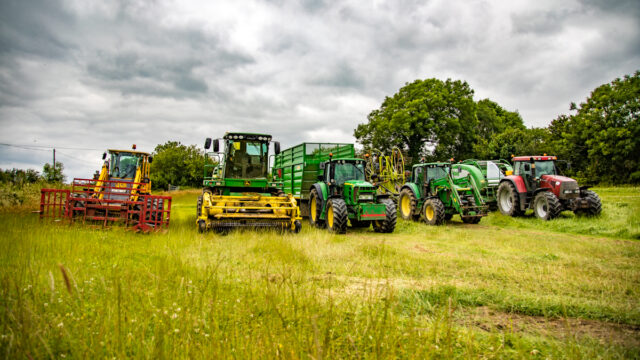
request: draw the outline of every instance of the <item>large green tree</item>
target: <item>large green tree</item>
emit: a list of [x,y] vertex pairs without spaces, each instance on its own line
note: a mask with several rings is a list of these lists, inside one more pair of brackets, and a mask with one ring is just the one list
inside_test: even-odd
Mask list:
[[367,148],[373,148],[383,151],[389,151],[394,145],[404,150],[414,162],[422,158],[426,160],[441,160],[453,157],[461,159],[472,155],[477,122],[476,113],[476,104],[473,99],[473,91],[465,81],[426,79],[408,83],[391,97],[386,97],[379,109],[374,110],[369,114],[367,123],[358,125],[354,132],[356,139]]
[[202,186],[204,162],[205,163],[204,153],[194,145],[187,146],[175,141],[169,141],[164,144],[157,145],[153,154],[153,161],[151,165],[150,175],[153,187],[157,189],[167,189],[168,185],[198,187]]
[[[528,132],[519,113],[506,110],[495,102],[488,99],[484,99],[477,102],[476,113],[477,118],[476,137],[474,145],[474,157],[481,159],[490,159],[503,157],[503,151],[497,149],[496,137],[506,132],[512,135],[519,136],[516,140],[522,143],[532,140],[528,135],[535,136],[535,132]],[[505,136],[500,137],[500,147],[504,149],[504,143]]]
[[640,71],[622,78],[618,78],[610,83],[602,85],[595,89],[585,101],[578,106],[572,103],[571,108],[578,111],[572,116],[561,115],[548,126],[552,136],[554,148],[558,154],[571,161],[573,172],[580,177],[592,182],[631,183],[640,183]]
[[67,177],[63,173],[64,165],[60,162],[55,161],[55,167],[48,163],[45,164],[43,168],[42,177],[46,182],[55,183],[61,183],[65,181]]

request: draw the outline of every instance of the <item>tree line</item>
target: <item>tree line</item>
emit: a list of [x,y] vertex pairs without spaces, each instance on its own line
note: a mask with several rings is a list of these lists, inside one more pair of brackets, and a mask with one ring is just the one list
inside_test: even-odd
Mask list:
[[553,154],[568,162],[565,174],[589,183],[640,183],[640,71],[595,88],[583,104],[570,103],[571,114],[562,114],[552,121],[549,126],[540,128],[527,128],[518,112],[506,110],[490,99],[473,101],[474,92],[466,81],[448,79],[444,81],[437,79],[416,80],[406,84],[393,96],[385,98],[380,107],[369,114],[366,123],[358,125],[354,132],[357,141],[367,149],[373,148],[386,152],[397,146],[406,153],[411,163],[468,159],[508,159],[513,155],[532,155]]

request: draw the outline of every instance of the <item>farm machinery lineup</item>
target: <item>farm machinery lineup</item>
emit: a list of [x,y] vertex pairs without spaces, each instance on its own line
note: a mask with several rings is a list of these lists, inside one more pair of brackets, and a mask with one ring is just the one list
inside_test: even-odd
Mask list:
[[480,191],[481,184],[485,181],[481,171],[473,165],[463,164],[453,164],[449,162],[437,162],[413,165],[409,181],[402,186],[399,199],[399,212],[403,219],[414,220],[421,218],[429,225],[440,225],[457,214],[461,216],[462,222],[474,224],[479,222],[486,213],[486,206]]
[[541,219],[548,220],[555,218],[564,210],[571,210],[577,215],[597,215],[601,213],[602,205],[599,197],[595,192],[588,190],[589,186],[579,186],[576,180],[561,175],[556,164],[557,157],[546,156],[519,156],[513,158],[514,174],[505,177],[501,180],[497,193],[498,207],[503,214],[511,216],[519,216],[529,209],[533,209],[536,216]]
[[138,230],[146,231],[169,227],[171,204],[171,197],[151,195],[151,183],[149,179],[150,166],[152,159],[149,153],[137,151],[134,145],[132,150],[117,150],[111,149],[104,153],[102,158],[104,162],[100,172],[96,172],[93,179],[74,178],[70,189],[42,189],[39,214],[41,218],[67,219],[71,221],[81,220],[106,226],[115,223],[120,223]]
[[[222,139],[225,148],[220,152],[220,140],[207,138],[204,146],[207,151],[213,144],[213,152],[207,152],[206,156],[215,160],[214,164],[205,165],[202,195],[198,197],[196,222],[200,233],[210,229],[221,232],[240,227],[262,228],[267,227],[288,230],[297,233],[301,230],[300,212],[295,199],[291,194],[285,194],[282,182],[274,181],[268,172],[268,149],[272,138],[270,135],[246,133],[226,133]],[[273,142],[276,157],[280,151],[279,142]]]
[[274,176],[283,181],[284,191],[290,193],[299,200],[304,214],[308,216],[310,224],[321,228],[326,227],[329,231],[341,234],[347,231],[348,223],[355,228],[366,228],[372,225],[375,232],[390,233],[394,231],[396,224],[396,207],[389,195],[378,193],[378,187],[365,180],[365,159],[356,158],[354,144],[318,143],[303,143],[276,154],[272,171]]

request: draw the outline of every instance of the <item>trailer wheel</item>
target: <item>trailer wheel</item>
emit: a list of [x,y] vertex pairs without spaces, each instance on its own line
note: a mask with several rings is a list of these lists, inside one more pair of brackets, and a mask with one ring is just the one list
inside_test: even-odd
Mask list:
[[319,196],[318,191],[314,188],[310,191],[309,208],[309,221],[311,225],[316,227],[321,228],[325,226],[325,221],[320,219],[322,211],[322,203]]
[[422,218],[428,225],[440,225],[444,223],[445,219],[445,209],[443,203],[439,199],[435,198],[431,198],[426,200],[424,204],[421,212]]
[[598,195],[594,192],[590,190],[584,190],[582,193],[583,198],[585,198],[590,207],[586,209],[577,209],[573,212],[579,216],[596,216],[600,214],[602,210],[602,206],[601,201]]
[[537,217],[543,220],[550,220],[555,218],[559,215],[562,210],[562,206],[560,202],[556,196],[549,191],[544,191],[537,194],[534,199],[534,206],[533,206],[535,214]]
[[336,198],[330,199],[327,203],[327,209],[326,224],[329,231],[339,234],[343,234],[346,233],[347,223],[348,219],[346,203],[341,199]]
[[516,189],[512,183],[508,181],[503,181],[500,185],[498,189],[497,198],[497,202],[501,213],[505,215],[514,217],[522,215],[523,212],[520,209],[520,202],[519,195]]
[[415,195],[411,189],[406,188],[401,191],[399,196],[398,203],[399,210],[401,217],[406,220],[416,220],[420,215],[417,209],[417,199]]
[[395,204],[392,199],[384,198],[378,202],[385,205],[386,216],[385,220],[378,220],[374,221],[374,231],[381,233],[392,233],[396,227],[397,219],[397,212]]

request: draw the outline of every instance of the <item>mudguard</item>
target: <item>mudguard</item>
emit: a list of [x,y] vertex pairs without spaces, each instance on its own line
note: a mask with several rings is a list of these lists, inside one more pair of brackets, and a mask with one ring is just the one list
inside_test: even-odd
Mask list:
[[418,185],[415,183],[405,183],[402,187],[400,191],[401,191],[406,188],[410,189],[414,194],[418,200],[420,200],[422,195],[420,192]]
[[324,183],[321,182],[313,184],[310,190],[315,188],[317,192],[320,197],[321,203],[324,203],[328,198],[328,192],[327,185]]
[[527,190],[524,181],[521,176],[511,175],[504,177],[501,181],[501,182],[506,181],[510,181],[515,187],[517,192],[520,193],[527,193]]

